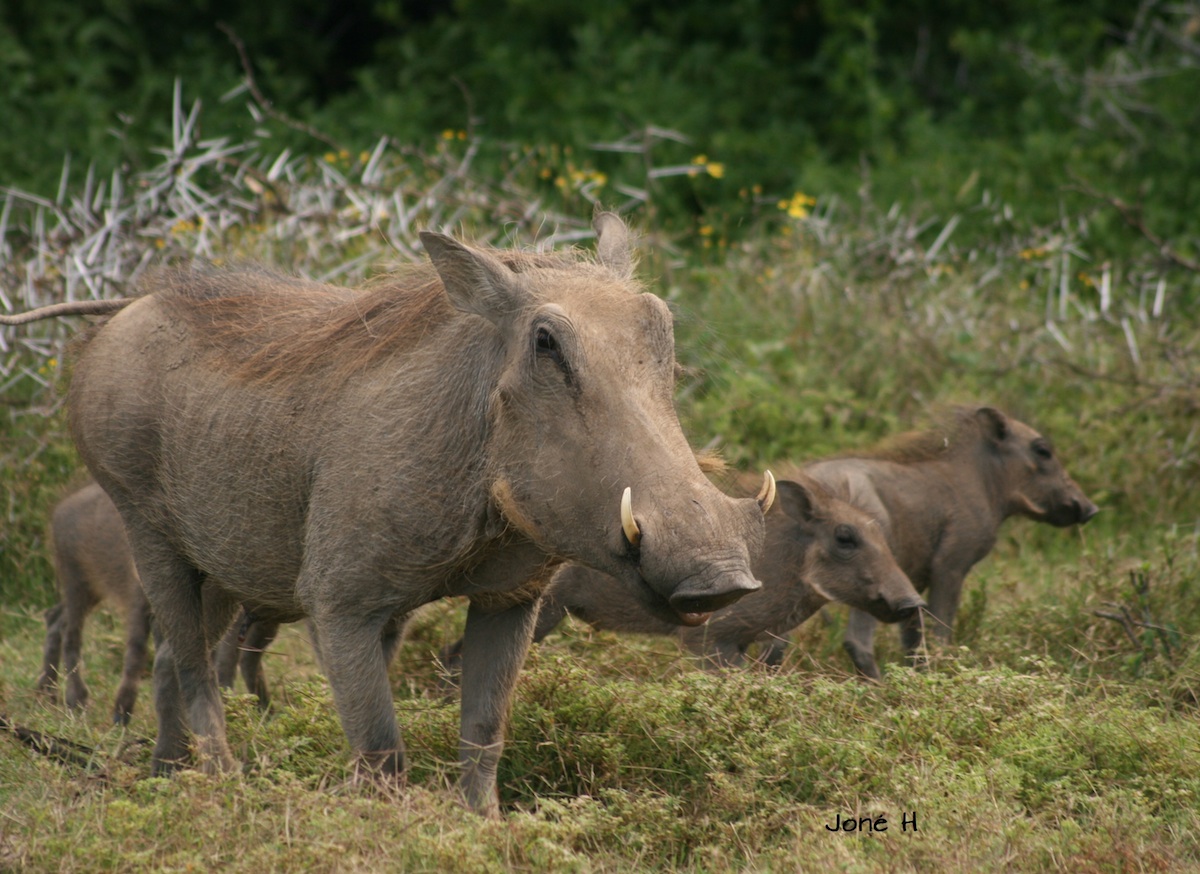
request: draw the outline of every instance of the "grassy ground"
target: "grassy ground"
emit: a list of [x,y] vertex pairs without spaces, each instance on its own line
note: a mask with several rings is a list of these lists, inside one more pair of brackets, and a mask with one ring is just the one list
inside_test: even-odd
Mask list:
[[[652,229],[642,271],[678,312],[681,415],[695,445],[718,444],[732,464],[750,469],[866,444],[923,422],[939,404],[980,401],[1003,407],[1045,431],[1102,514],[1082,530],[1059,531],[1014,519],[969,581],[953,644],[919,674],[902,667],[893,633],[880,633],[886,685],[871,688],[853,679],[839,645],[845,614],[835,609],[801,629],[782,669],[707,674],[692,665],[671,640],[620,637],[569,624],[534,650],[520,681],[500,775],[506,819],[487,824],[462,811],[452,798],[458,705],[444,690],[432,653],[462,627],[461,604],[435,604],[419,617],[390,674],[412,764],[409,786],[394,797],[349,781],[349,750],[301,629],[289,629],[265,661],[277,705],[264,720],[246,695],[228,698],[229,735],[245,770],[239,777],[149,779],[149,683],[127,732],[106,724],[121,660],[121,622],[105,611],[92,620],[84,647],[93,707],[73,715],[34,694],[43,630],[40,611],[53,601],[43,524],[59,491],[78,474],[52,390],[61,352],[54,336],[21,346],[9,332],[0,513],[0,711],[15,721],[96,748],[93,767],[63,766],[0,736],[0,870],[508,870],[1185,871],[1200,858],[1200,528],[1196,276],[1158,264],[1091,260],[1083,226],[1023,227],[987,198],[963,206],[963,217],[922,215],[919,203],[879,209],[868,195],[858,204],[826,199],[733,245],[701,233],[707,243],[668,249]],[[394,216],[366,233],[336,203],[307,226],[296,211],[260,229],[210,189],[205,222],[151,210],[140,227],[161,230],[162,252],[254,256],[283,260],[311,274],[368,272],[410,238]],[[327,192],[364,197],[377,188],[324,176]],[[126,257],[109,236],[104,243],[114,269],[138,264],[135,238]],[[888,827],[850,833],[827,830],[839,817]],[[485,221],[487,197],[461,198],[475,205],[453,221]],[[35,269],[10,247],[6,276]],[[288,194],[296,204],[306,179],[297,168]]]

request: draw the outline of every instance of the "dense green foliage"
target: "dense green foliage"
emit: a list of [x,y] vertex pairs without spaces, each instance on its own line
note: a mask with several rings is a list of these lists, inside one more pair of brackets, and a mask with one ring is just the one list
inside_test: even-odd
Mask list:
[[[217,0],[183,5],[154,0],[13,0],[0,11],[0,107],[8,133],[0,143],[0,160],[9,181],[51,191],[63,153],[99,162],[102,174],[119,161],[142,165],[146,146],[163,141],[174,82],[205,102],[213,129],[249,135],[254,126],[239,98],[221,102],[243,79],[231,31],[243,42],[262,93],[278,109],[315,125],[334,142],[361,143],[386,135],[402,143],[429,142],[446,129],[482,134],[485,159],[502,163],[508,143],[585,149],[589,143],[642,139],[652,126],[678,130],[691,142],[671,145],[665,164],[703,154],[722,166],[722,183],[661,202],[677,220],[761,191],[770,201],[796,190],[854,192],[860,168],[871,174],[883,200],[919,194],[944,209],[965,183],[1023,203],[1025,220],[1048,222],[1088,204],[1072,185],[1146,203],[1151,226],[1196,253],[1200,221],[1192,208],[1200,159],[1190,140],[1198,125],[1200,6],[1103,0],[985,4],[931,0],[905,4],[767,0],[686,3],[474,2],[439,4],[393,0],[243,4]],[[605,151],[590,159],[610,175],[629,163],[629,156]],[[294,146],[328,148],[296,132]],[[1121,248],[1130,239],[1109,233],[1105,246]]]

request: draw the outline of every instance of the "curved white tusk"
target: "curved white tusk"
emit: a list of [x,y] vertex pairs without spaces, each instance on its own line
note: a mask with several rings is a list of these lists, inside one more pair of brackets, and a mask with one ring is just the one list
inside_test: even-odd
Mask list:
[[763,486],[756,499],[764,515],[768,512],[773,504],[776,494],[776,483],[772,473],[768,469],[765,473]]
[[623,531],[629,543],[635,547],[639,545],[641,534],[632,512],[631,497],[631,488],[627,486],[623,493],[621,501],[621,519]]

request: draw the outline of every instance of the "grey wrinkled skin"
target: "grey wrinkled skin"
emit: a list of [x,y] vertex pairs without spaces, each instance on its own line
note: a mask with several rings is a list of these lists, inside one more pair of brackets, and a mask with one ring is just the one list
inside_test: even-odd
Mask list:
[[[211,653],[241,603],[263,621],[311,620],[342,724],[363,772],[401,780],[405,759],[386,672],[386,650],[414,609],[434,599],[461,594],[470,599],[463,659],[460,789],[470,809],[498,816],[495,776],[513,684],[532,637],[538,596],[559,562],[577,560],[649,588],[680,610],[718,606],[759,588],[749,564],[762,545],[764,522],[757,501],[729,499],[703,477],[673,409],[674,348],[670,313],[662,301],[636,287],[626,227],[616,216],[597,216],[598,258],[481,251],[432,232],[421,235],[433,265],[356,292],[250,269],[159,273],[145,283],[145,295],[108,320],[82,345],[67,399],[73,436],[88,467],[120,510],[164,642],[154,662],[159,735],[152,763],[156,773],[179,766],[193,754],[207,770],[233,769]],[[619,501],[628,486],[641,537],[633,547],[622,530]]]
[[[777,651],[769,647],[832,600],[858,607],[885,622],[898,622],[913,616],[925,604],[896,563],[877,524],[866,514],[834,496],[812,480],[799,474],[795,481],[779,480],[775,507],[767,514],[767,538],[763,551],[752,567],[763,588],[714,613],[704,625],[688,627],[659,599],[652,598],[645,589],[577,564],[561,568],[544,594],[533,640],[540,641],[569,614],[601,630],[678,636],[682,644],[712,667],[741,666],[752,644],[766,644],[767,663]],[[457,668],[459,642],[445,648],[440,657],[449,670]]]
[[[949,641],[966,575],[994,546],[1002,521],[1015,514],[1060,527],[1086,523],[1099,511],[1067,473],[1047,439],[1027,425],[989,407],[955,409],[948,427],[913,436],[895,448],[864,457],[849,456],[810,463],[802,469],[835,493],[880,521],[896,561],[930,602],[925,624],[940,642]],[[858,610],[852,611],[843,644],[859,672],[868,679],[882,679],[874,654],[875,618]],[[922,625],[910,619],[901,625],[901,639],[909,657],[916,660],[924,641]]]
[[[64,676],[66,680],[65,704],[74,709],[86,706],[89,694],[83,678],[81,654],[85,617],[105,599],[115,604],[123,615],[126,626],[126,642],[122,678],[115,700],[113,718],[117,724],[128,724],[136,702],[141,677],[145,670],[151,627],[151,615],[118,510],[99,486],[92,481],[63,498],[52,513],[51,536],[60,602],[46,612],[47,631],[42,669],[36,688],[51,697]],[[274,628],[246,620],[244,632],[250,642],[261,647],[257,652],[248,651],[240,657],[248,689],[259,696],[261,706],[266,707],[269,699],[259,662],[262,650],[274,636]],[[232,676],[239,663],[238,633],[243,630],[240,625],[221,641],[221,648],[229,654],[229,665],[222,686],[232,686]],[[254,677],[258,686],[251,687],[250,678]]]

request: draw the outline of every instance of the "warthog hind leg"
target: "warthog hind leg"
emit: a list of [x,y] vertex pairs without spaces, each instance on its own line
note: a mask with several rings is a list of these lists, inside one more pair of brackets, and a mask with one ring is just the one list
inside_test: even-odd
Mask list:
[[131,608],[127,617],[126,642],[122,678],[115,700],[113,718],[116,724],[125,725],[129,723],[137,696],[141,677],[146,665],[148,640],[151,632],[151,615],[149,603],[144,599],[139,599],[139,603]]
[[43,654],[43,667],[36,684],[39,692],[54,697],[56,693],[62,649],[63,604],[61,602],[46,611],[44,616],[47,629]]
[[152,761],[152,773],[159,774],[176,769],[188,760],[190,730],[202,768],[210,772],[235,770],[235,762],[225,737],[224,711],[210,654],[237,610],[237,602],[209,582],[183,559],[149,526],[129,525],[127,531],[162,640],[156,654],[154,671],[156,707],[160,730]]

